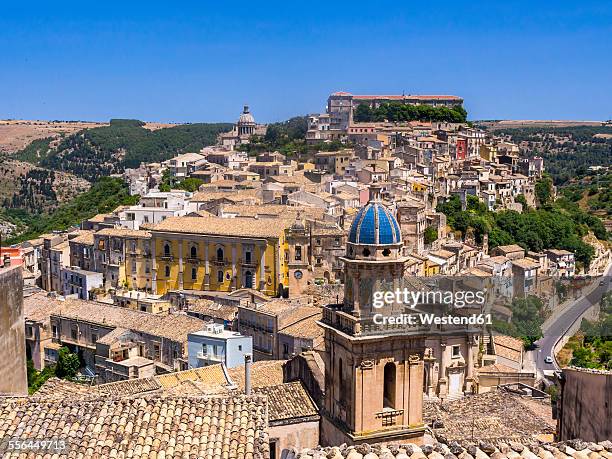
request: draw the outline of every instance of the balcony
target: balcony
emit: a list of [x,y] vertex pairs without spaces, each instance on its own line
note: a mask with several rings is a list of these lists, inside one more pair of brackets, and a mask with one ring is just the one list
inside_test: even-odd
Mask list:
[[216,266],[225,266],[230,264],[228,263],[230,263],[228,259],[218,259],[216,258],[212,260],[211,263]]
[[201,351],[197,353],[197,359],[212,362],[216,362],[221,363],[225,361],[225,356],[223,355],[207,353],[204,353]]
[[253,259],[248,260],[240,258],[238,263],[245,267],[250,268],[256,268],[257,266],[257,262]]
[[382,419],[382,426],[385,427],[392,426],[397,424],[397,418],[403,415],[403,410],[395,410],[387,408],[384,411],[376,413],[376,417]]

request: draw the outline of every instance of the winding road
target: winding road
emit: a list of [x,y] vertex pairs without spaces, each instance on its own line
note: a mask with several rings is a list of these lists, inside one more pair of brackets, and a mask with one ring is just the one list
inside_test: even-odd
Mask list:
[[[596,286],[585,297],[581,297],[559,314],[544,333],[544,336],[536,342],[537,348],[531,352],[533,360],[539,376],[544,378],[544,371],[551,371],[560,370],[555,359],[553,350],[558,341],[564,336],[569,329],[581,316],[586,311],[594,304],[599,302],[605,293],[612,290],[612,285],[610,277],[612,274],[612,265],[609,265],[604,275],[600,278],[595,280]],[[553,359],[553,363],[546,363],[545,358],[550,355]]]

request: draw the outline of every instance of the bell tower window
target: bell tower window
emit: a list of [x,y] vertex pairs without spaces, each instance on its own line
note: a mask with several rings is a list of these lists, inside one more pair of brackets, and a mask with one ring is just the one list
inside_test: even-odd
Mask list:
[[395,409],[396,378],[396,365],[392,362],[388,362],[384,367],[384,380],[383,403],[383,408],[391,409]]

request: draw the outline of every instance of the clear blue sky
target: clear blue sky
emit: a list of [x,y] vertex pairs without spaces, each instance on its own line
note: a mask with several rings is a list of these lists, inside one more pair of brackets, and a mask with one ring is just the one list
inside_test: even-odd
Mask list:
[[249,103],[257,120],[269,122],[324,109],[328,94],[342,89],[355,93],[437,93],[463,96],[471,119],[612,119],[612,1],[528,1],[524,2],[492,1],[453,2],[396,0],[389,2],[206,1],[136,2],[131,1],[61,2],[3,2],[0,11],[0,118],[107,120],[112,117],[129,117],[147,120],[184,122],[235,121],[244,103]]

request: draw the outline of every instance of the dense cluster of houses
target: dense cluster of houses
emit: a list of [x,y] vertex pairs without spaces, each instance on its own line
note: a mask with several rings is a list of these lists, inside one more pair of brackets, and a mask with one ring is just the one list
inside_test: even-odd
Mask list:
[[[486,235],[478,244],[472,234],[457,234],[448,228],[445,215],[436,211],[437,203],[456,195],[465,207],[469,195],[479,198],[491,211],[535,205],[534,185],[545,169],[541,158],[521,158],[518,147],[465,124],[440,122],[358,123],[352,117],[358,103],[378,104],[391,100],[451,107],[463,101],[452,96],[359,96],[337,92],[329,97],[327,113],[310,116],[306,142],[323,147],[304,163],[272,151],[250,156],[240,147],[265,130],[246,107],[231,132],[220,135],[218,145],[125,171],[123,176],[139,203],[92,217],[73,230],[47,234],[2,251],[4,264],[22,264],[26,286],[24,307],[26,352],[37,370],[56,363],[61,346],[78,353],[84,368],[101,393],[139,393],[226,394],[241,387],[251,398],[251,357],[258,369],[275,368],[274,378],[264,371],[257,393],[268,399],[246,398],[256,411],[271,403],[269,419],[258,424],[263,436],[248,440],[261,448],[258,457],[284,457],[293,449],[328,444],[422,440],[425,431],[422,412],[423,398],[449,400],[489,391],[499,384],[534,382],[535,375],[524,369],[522,341],[506,336],[495,336],[472,329],[434,330],[428,335],[405,335],[393,327],[372,328],[367,319],[370,306],[360,298],[363,279],[402,281],[444,275],[480,279],[507,279],[498,292],[501,297],[551,296],[555,279],[573,277],[577,272],[574,254],[563,249],[529,253],[516,244],[489,249]],[[160,191],[161,184],[177,184],[189,178],[200,179],[198,191]],[[610,253],[602,249],[596,270],[606,268]],[[340,141],[344,147],[330,152],[325,144]],[[92,407],[107,410],[99,399]],[[66,388],[75,398],[79,388]],[[222,406],[238,402],[230,396]],[[125,400],[127,411],[136,408]],[[500,315],[512,313],[501,307]]]

